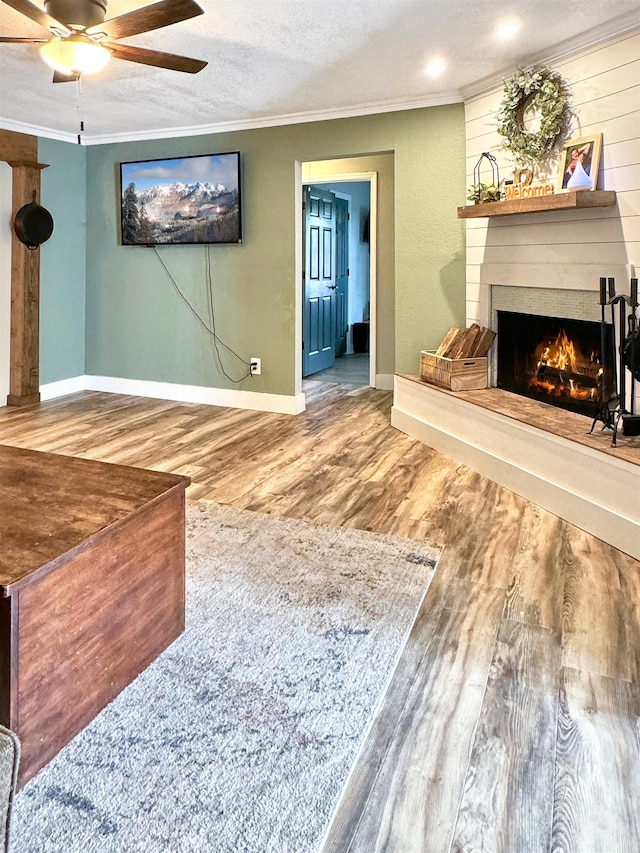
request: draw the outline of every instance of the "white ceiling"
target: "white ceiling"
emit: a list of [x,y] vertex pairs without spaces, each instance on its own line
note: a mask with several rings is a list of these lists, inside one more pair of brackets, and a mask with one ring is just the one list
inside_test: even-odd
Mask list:
[[[84,78],[80,97],[74,83],[52,85],[50,69],[39,58],[37,45],[0,44],[0,126],[17,130],[46,129],[46,135],[74,138],[78,128],[79,102],[88,141],[175,134],[224,127],[244,127],[310,118],[357,114],[381,110],[459,101],[534,61],[555,59],[573,50],[640,26],[639,0],[510,0],[254,0],[199,0],[205,15],[122,42],[208,60],[208,66],[196,76],[114,60],[99,75]],[[38,37],[47,32],[0,1],[0,35]],[[525,24],[520,35],[508,44],[497,42],[493,31],[501,18],[518,15]],[[448,59],[447,72],[438,80],[429,80],[423,69],[434,53]],[[147,4],[138,0],[109,0],[107,18]]]

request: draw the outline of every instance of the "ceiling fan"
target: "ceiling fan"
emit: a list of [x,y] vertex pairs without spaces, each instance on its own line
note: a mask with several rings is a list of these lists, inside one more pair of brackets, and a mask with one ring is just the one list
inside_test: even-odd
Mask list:
[[28,0],[2,0],[9,6],[51,32],[50,37],[36,38],[0,37],[0,43],[30,43],[41,44],[40,52],[42,57],[54,70],[53,83],[77,80],[80,75],[94,73],[102,69],[112,57],[151,66],[189,73],[197,73],[206,66],[207,62],[173,54],[129,45],[118,44],[114,41],[170,25],[200,15],[203,11],[194,0],[162,0],[105,21],[107,0],[44,0],[44,10]]

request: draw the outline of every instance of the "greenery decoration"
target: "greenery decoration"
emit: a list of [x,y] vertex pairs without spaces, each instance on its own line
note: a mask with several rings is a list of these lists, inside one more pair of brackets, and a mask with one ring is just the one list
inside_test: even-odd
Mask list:
[[472,201],[477,204],[481,202],[498,201],[502,200],[504,193],[496,184],[490,184],[482,182],[478,184],[472,184],[468,189],[467,200]]
[[[562,135],[567,129],[570,112],[568,88],[561,75],[545,66],[536,66],[527,71],[520,69],[512,78],[505,82],[503,98],[497,116],[497,133],[506,139],[501,147],[525,162],[532,162],[542,159],[553,151]],[[525,114],[530,111],[540,116],[540,128],[533,132],[526,129],[524,123]]]

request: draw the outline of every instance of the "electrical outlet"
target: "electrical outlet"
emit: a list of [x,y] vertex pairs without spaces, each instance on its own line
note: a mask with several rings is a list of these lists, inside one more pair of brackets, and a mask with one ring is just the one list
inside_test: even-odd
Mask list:
[[250,360],[250,375],[261,375],[261,358],[251,357]]

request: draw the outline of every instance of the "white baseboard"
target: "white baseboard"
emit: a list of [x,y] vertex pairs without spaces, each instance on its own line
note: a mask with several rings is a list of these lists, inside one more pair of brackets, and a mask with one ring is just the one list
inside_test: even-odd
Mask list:
[[393,426],[516,493],[635,558],[640,560],[640,468],[626,461],[543,431],[529,425],[471,404],[423,384],[397,376],[391,420]]
[[103,376],[84,375],[47,384],[40,387],[41,400],[47,400],[84,390],[88,390],[185,402],[284,414],[298,414],[305,410],[305,398],[303,394],[289,396],[239,390],[189,385]]
[[40,386],[40,397],[42,402],[86,390],[85,376],[82,375],[44,384]]
[[376,374],[375,381],[375,388],[381,390],[394,390],[394,374]]

